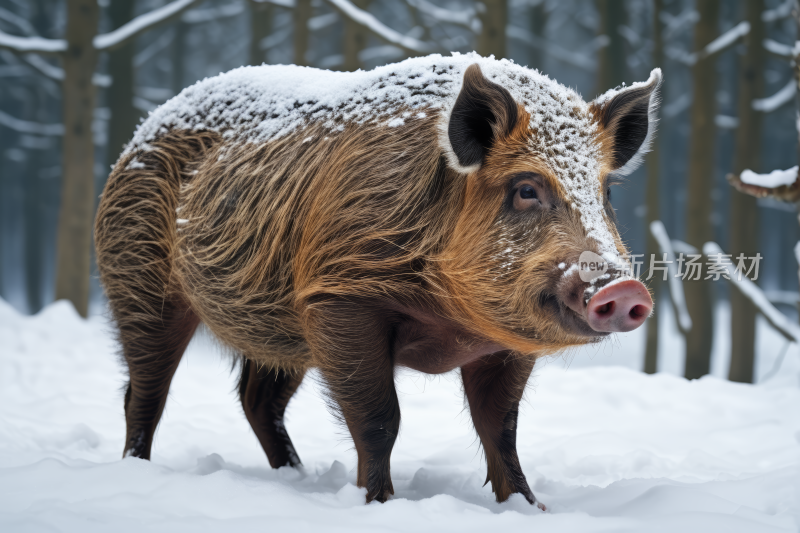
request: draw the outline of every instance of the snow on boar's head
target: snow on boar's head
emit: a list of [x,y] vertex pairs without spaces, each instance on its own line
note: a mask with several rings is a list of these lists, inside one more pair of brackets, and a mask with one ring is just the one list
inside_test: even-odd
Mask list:
[[651,312],[652,302],[646,287],[632,276],[626,249],[616,228],[609,187],[617,176],[631,173],[641,161],[653,136],[661,73],[654,69],[648,81],[609,91],[588,105],[569,90],[560,91],[548,84],[534,102],[518,102],[506,88],[486,78],[477,63],[466,69],[460,93],[440,128],[440,140],[450,167],[466,176],[466,191],[456,230],[443,254],[442,273],[450,300],[478,329],[505,346],[523,352],[557,349],[590,342],[613,332],[625,332],[640,326]]

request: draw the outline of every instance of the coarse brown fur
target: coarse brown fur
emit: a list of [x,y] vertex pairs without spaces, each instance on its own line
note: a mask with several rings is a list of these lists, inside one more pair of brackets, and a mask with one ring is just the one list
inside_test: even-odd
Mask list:
[[[329,388],[331,399],[351,433],[359,456],[358,485],[367,488],[367,500],[384,500],[393,493],[388,460],[401,420],[394,384],[395,364],[439,374],[461,366],[466,397],[488,461],[488,478],[500,502],[516,491],[536,502],[519,467],[515,444],[517,408],[536,356],[595,340],[579,323],[558,298],[580,287],[565,287],[557,262],[572,259],[593,246],[549,165],[528,150],[529,115],[488,81],[484,85],[480,69],[469,67],[464,83],[476,87],[475,105],[488,115],[491,147],[478,143],[468,157],[481,161],[479,171],[465,175],[450,168],[439,146],[440,113],[417,114],[399,127],[345,124],[343,131],[333,133],[318,125],[265,144],[236,143],[211,132],[171,131],[152,142],[149,150],[130,153],[116,164],[104,192],[97,217],[95,237],[98,263],[130,374],[125,404],[127,423],[126,454],[149,458],[152,440],[178,360],[199,323],[244,360],[239,394],[246,414],[273,467],[300,464],[283,426],[283,411],[308,368],[318,367]],[[506,207],[511,177],[523,173],[540,175],[552,207],[524,218]],[[504,238],[525,242],[524,258],[502,269],[498,246]]]

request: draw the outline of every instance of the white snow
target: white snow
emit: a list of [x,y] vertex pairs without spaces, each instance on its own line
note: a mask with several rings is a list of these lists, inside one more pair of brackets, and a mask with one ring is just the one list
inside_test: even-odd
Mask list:
[[798,174],[798,165],[785,170],[774,170],[767,174],[758,174],[748,169],[742,171],[739,177],[742,182],[746,184],[767,188],[773,188],[786,185],[791,185],[796,181]]
[[93,44],[96,50],[104,50],[115,47],[143,32],[148,30],[153,27],[180,13],[200,0],[175,0],[174,2],[136,17],[127,23],[115,30],[105,34],[98,35],[93,38]]
[[[166,412],[155,441],[152,462],[120,457],[125,433],[121,389],[124,379],[108,324],[99,319],[81,320],[66,302],[56,303],[34,317],[22,317],[0,300],[0,531],[164,532],[247,531],[480,531],[593,532],[597,531],[700,532],[797,531],[800,423],[797,350],[789,350],[781,374],[764,385],[735,384],[710,376],[690,382],[665,372],[650,376],[619,366],[584,366],[628,364],[644,339],[642,331],[618,336],[618,340],[539,364],[521,409],[518,437],[521,464],[535,493],[551,510],[542,514],[517,495],[499,506],[484,481],[485,469],[463,402],[457,375],[429,378],[403,371],[397,378],[404,423],[391,462],[396,496],[385,504],[363,505],[364,491],[355,487],[355,454],[323,404],[321,385],[308,378],[289,406],[287,426],[305,466],[303,471],[271,470],[239,407],[229,362],[217,354],[207,339],[195,338],[174,379]],[[776,342],[759,328],[760,342]]]
[[[333,133],[345,123],[375,123],[396,126],[395,115],[408,110],[432,109],[447,113],[457,98],[466,68],[478,62],[485,76],[506,88],[531,116],[531,126],[539,132],[529,148],[544,158],[571,197],[589,236],[597,241],[599,254],[617,254],[617,249],[605,215],[599,181],[599,148],[595,141],[596,127],[585,103],[578,94],[537,72],[505,60],[455,53],[450,58],[435,54],[380,67],[368,72],[335,72],[295,66],[269,65],[244,67],[198,82],[150,113],[148,119],[140,125],[124,153],[146,149],[146,144],[171,129],[219,131],[224,138],[242,142],[262,143],[285,136],[312,123],[321,124]],[[660,71],[655,69],[646,84],[660,79]],[[651,99],[651,108],[658,101],[655,93]],[[443,135],[442,143],[449,143],[447,136]]]
[[39,37],[24,37],[16,36],[0,31],[0,48],[6,48],[19,53],[59,53],[67,51],[67,41],[63,39],[47,39]]

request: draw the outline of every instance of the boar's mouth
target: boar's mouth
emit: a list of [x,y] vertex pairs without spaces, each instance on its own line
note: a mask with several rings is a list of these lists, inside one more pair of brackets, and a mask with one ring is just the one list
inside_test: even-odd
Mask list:
[[567,306],[554,294],[544,293],[540,298],[540,303],[545,312],[553,316],[554,320],[558,322],[563,329],[570,333],[587,337],[597,338],[609,336],[610,332],[603,332],[594,330],[583,317]]

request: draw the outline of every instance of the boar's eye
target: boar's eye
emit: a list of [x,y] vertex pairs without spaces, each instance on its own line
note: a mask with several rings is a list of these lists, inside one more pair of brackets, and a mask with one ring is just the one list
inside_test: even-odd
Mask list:
[[513,208],[518,211],[523,211],[537,205],[541,205],[540,199],[536,189],[531,183],[522,183],[515,189],[513,200]]

